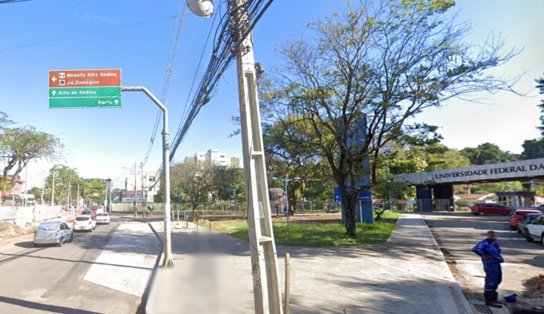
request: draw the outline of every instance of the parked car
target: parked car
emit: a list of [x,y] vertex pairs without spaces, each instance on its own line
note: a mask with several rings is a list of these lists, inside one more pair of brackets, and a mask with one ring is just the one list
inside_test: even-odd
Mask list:
[[482,204],[477,204],[472,207],[472,213],[475,215],[508,215],[512,212],[513,208],[494,203],[484,203]]
[[37,228],[34,237],[33,241],[33,245],[36,246],[47,244],[57,244],[60,248],[66,241],[71,242],[73,239],[73,230],[68,227],[64,222],[60,221],[48,221],[40,224]]
[[540,216],[540,214],[530,213],[526,215],[525,216],[525,217],[520,220],[518,224],[518,233],[522,233],[523,235],[527,236],[527,225],[533,221],[536,217]]
[[518,230],[518,223],[525,217],[529,214],[540,214],[542,213],[538,210],[532,209],[515,209],[517,210],[513,210],[512,215],[510,218],[510,229],[513,230]]
[[80,215],[76,217],[75,222],[73,228],[74,231],[88,231],[92,232],[96,227],[96,222],[93,216],[89,215]]
[[96,223],[99,224],[109,224],[110,222],[110,216],[105,212],[101,212],[103,213],[98,213],[96,216]]
[[535,240],[540,242],[544,245],[544,214],[542,214],[537,217],[533,219],[532,223],[527,224],[527,241],[531,242]]

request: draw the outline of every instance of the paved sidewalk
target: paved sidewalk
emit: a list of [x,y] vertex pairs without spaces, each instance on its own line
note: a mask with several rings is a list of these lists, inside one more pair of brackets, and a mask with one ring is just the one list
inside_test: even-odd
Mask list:
[[155,264],[158,255],[161,251],[160,244],[147,223],[137,222],[130,222],[120,224],[114,235],[105,246],[100,254],[84,277],[84,280],[115,290],[136,296],[141,297],[143,294]]
[[[395,313],[464,314],[472,312],[458,285],[453,278],[438,247],[425,223],[419,215],[407,214],[400,218],[396,230],[389,241],[383,245],[328,248],[311,248],[279,247],[278,252],[283,291],[283,254],[288,251],[291,255],[291,313]],[[175,267],[171,269],[160,269],[152,288],[147,308],[147,313],[253,313],[252,282],[248,243],[222,234],[204,231],[201,227],[200,233],[181,229],[173,234],[173,250],[175,254]],[[156,226],[160,232],[161,225],[157,222]]]

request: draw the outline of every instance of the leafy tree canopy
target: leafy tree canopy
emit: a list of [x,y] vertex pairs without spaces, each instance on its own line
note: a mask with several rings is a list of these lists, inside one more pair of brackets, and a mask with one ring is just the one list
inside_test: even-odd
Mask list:
[[461,152],[469,159],[471,164],[476,165],[481,165],[485,164],[505,162],[519,160],[518,156],[510,152],[501,150],[500,147],[495,144],[491,143],[483,143],[476,147],[470,148],[464,148]]

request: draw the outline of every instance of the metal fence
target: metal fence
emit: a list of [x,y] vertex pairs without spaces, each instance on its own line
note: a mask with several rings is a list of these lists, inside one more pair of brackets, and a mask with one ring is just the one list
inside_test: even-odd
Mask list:
[[337,205],[337,204],[333,202],[321,201],[301,201],[296,204],[296,213],[330,213],[337,212],[341,211],[341,207]]
[[[246,213],[246,207],[245,202],[227,201],[218,201],[211,203],[206,203],[199,206],[195,212],[202,214],[219,214]],[[164,203],[137,203],[137,212],[148,211],[155,212],[162,212],[164,208]],[[112,212],[123,213],[130,213],[134,212],[134,207],[133,203],[112,203]],[[176,203],[171,203],[171,211],[179,211],[181,212],[192,211],[189,205],[184,203],[180,204]]]

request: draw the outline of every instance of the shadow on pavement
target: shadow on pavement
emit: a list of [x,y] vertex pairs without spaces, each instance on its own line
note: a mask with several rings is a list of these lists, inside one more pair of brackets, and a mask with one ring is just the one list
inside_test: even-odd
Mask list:
[[33,248],[34,246],[33,241],[21,241],[23,242],[18,242],[14,244],[15,246],[23,248]]
[[0,253],[0,256],[6,256],[18,258],[20,257],[40,259],[57,261],[64,262],[79,263],[83,263],[93,265],[102,265],[120,267],[140,269],[147,270],[152,270],[152,268],[144,267],[133,266],[117,264],[107,263],[102,263],[94,261],[80,260],[75,260],[60,258],[51,257],[43,256],[30,255],[29,253],[23,254],[18,254]]
[[89,311],[71,308],[60,306],[51,305],[35,302],[0,296],[0,302],[10,304],[16,305],[22,307],[44,311],[58,313],[65,313],[70,314],[68,313],[79,314],[98,314],[98,312]]

